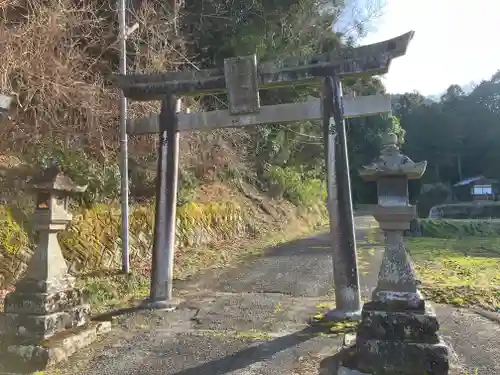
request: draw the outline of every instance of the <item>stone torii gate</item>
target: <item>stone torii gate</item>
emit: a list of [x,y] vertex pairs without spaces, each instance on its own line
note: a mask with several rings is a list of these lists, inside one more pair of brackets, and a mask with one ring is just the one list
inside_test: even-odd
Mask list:
[[[361,306],[356,251],[345,125],[344,118],[366,116],[391,112],[390,96],[386,95],[376,95],[354,98],[342,97],[341,79],[386,73],[393,58],[403,56],[413,35],[412,31],[398,37],[382,42],[355,48],[342,48],[334,52],[303,58],[287,58],[274,61],[257,63],[255,55],[225,59],[223,69],[211,69],[195,71],[168,72],[157,74],[116,75],[114,81],[128,99],[142,101],[161,100],[161,114],[129,122],[126,131],[132,135],[158,133],[160,139],[159,146],[153,254],[150,298],[147,303],[151,307],[174,309],[177,303],[172,295],[173,264],[178,167],[179,131],[210,130],[225,127],[237,127],[286,122],[322,119],[325,138],[329,213],[336,299],[336,309],[329,315],[333,317],[359,317]],[[299,103],[260,106],[259,90],[321,83],[323,78],[322,98]],[[181,96],[207,95],[227,92],[229,101],[229,109],[195,113],[179,113],[177,98]]]

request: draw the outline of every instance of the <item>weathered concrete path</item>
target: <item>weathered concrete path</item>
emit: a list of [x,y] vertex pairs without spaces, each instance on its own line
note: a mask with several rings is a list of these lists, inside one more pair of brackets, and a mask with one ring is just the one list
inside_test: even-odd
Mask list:
[[[273,375],[317,375],[320,359],[336,353],[342,344],[342,337],[329,337],[311,332],[306,323],[323,302],[332,302],[332,262],[326,235],[320,235],[280,246],[249,262],[231,270],[215,272],[178,286],[176,293],[183,296],[185,302],[174,312],[140,312],[119,319],[113,331],[101,342],[75,355],[69,363],[61,366],[53,373],[69,375],[100,375],[111,374],[134,375]],[[452,343],[457,352],[457,363],[462,369],[454,374],[476,374],[500,375],[500,326],[467,310],[458,310],[444,306],[437,306],[446,340]],[[364,298],[368,297],[375,282],[381,255],[380,249],[360,245],[361,282]],[[357,217],[358,237],[363,236],[363,229],[372,223],[371,218]]]

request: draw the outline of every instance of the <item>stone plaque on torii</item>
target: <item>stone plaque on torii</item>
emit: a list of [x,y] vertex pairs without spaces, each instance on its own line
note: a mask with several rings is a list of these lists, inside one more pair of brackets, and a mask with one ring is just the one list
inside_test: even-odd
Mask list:
[[[116,75],[114,81],[129,99],[141,101],[162,100],[161,114],[132,121],[127,124],[128,134],[135,135],[156,133],[160,135],[158,162],[158,172],[152,269],[151,292],[148,304],[152,306],[169,308],[176,306],[172,296],[173,258],[175,234],[175,224],[179,131],[212,130],[216,128],[250,126],[275,123],[322,119],[325,137],[328,195],[336,296],[336,309],[329,314],[336,317],[357,316],[361,308],[356,252],[345,125],[344,118],[367,116],[391,112],[390,96],[380,95],[352,98],[342,97],[341,79],[386,73],[392,60],[405,54],[414,32],[409,32],[398,37],[382,42],[355,48],[341,48],[333,52],[302,58],[289,58],[257,63],[255,55],[225,59],[224,68],[151,74]],[[304,102],[264,106],[260,105],[259,90],[304,85],[320,84],[322,79],[324,87],[321,98]],[[180,113],[176,99],[181,96],[207,95],[227,92],[229,101],[229,109],[194,113]]]

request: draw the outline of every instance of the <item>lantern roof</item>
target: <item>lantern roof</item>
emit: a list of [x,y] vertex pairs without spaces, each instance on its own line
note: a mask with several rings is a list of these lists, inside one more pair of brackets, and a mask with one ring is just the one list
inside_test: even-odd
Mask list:
[[84,192],[88,185],[82,186],[77,185],[69,176],[65,175],[59,165],[54,165],[45,169],[36,177],[31,181],[32,189],[40,191],[40,190],[66,192],[68,193],[75,192]]
[[405,177],[409,179],[419,179],[424,173],[428,163],[425,161],[415,163],[408,157],[401,152],[399,148],[399,141],[397,136],[393,133],[387,133],[382,140],[382,147],[380,155],[374,162],[361,168],[359,172],[362,179],[369,181],[375,181],[382,177],[395,176]]

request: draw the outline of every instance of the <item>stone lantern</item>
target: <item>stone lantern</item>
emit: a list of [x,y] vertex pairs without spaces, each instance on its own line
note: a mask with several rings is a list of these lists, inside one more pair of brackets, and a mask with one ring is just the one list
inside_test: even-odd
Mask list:
[[[0,318],[0,352],[9,359],[17,357],[26,362],[33,362],[39,367],[43,367],[50,362],[55,362],[54,351],[50,352],[47,339],[53,340],[59,336],[69,337],[67,330],[86,325],[89,321],[90,307],[84,294],[75,287],[75,279],[70,275],[57,238],[57,233],[65,229],[72,219],[72,215],[68,212],[69,198],[71,194],[84,191],[86,187],[77,186],[69,177],[64,175],[58,167],[52,167],[47,169],[37,178],[32,181],[32,188],[36,195],[36,206],[32,225],[38,236],[38,244],[28,265],[26,275],[15,284],[15,291],[8,294],[5,299],[4,313]],[[59,356],[66,350],[59,350]]]
[[[38,244],[33,256],[29,262],[26,274],[16,285],[16,290],[24,290],[50,294],[64,292],[74,287],[74,278],[68,274],[68,269],[57,238],[57,234],[65,229],[72,219],[72,215],[69,211],[69,200],[71,194],[85,191],[86,187],[77,186],[68,176],[64,175],[58,166],[53,166],[43,171],[41,175],[31,181],[31,189],[36,193],[36,203],[33,221],[33,230],[38,233]],[[44,332],[45,337],[51,333]]]
[[377,182],[378,200],[374,215],[385,235],[385,250],[379,273],[377,286],[373,292],[371,301],[364,304],[362,312],[362,319],[357,331],[351,364],[363,373],[374,374],[392,373],[414,375],[441,375],[449,373],[448,350],[438,334],[439,324],[432,308],[424,299],[418,288],[419,284],[413,265],[405,249],[403,233],[410,228],[410,222],[416,215],[416,207],[409,204],[408,180],[421,178],[427,166],[427,161],[415,163],[402,154],[398,146],[398,137],[394,134],[388,134],[384,138],[380,157],[370,165],[363,167],[359,173],[365,181],[373,181]]

